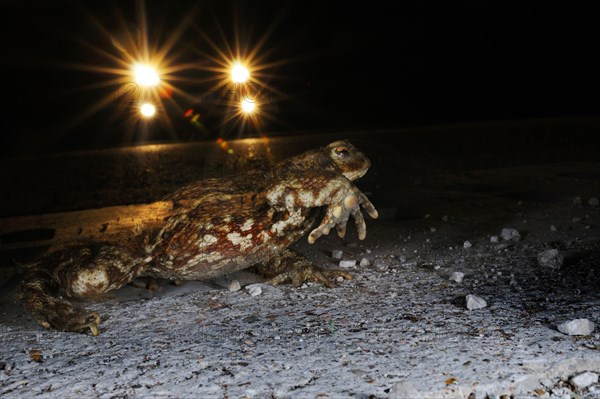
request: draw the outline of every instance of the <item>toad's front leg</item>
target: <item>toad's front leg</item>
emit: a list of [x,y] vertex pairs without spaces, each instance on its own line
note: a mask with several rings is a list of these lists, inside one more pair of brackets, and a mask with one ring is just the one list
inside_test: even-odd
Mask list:
[[372,218],[377,218],[378,214],[374,206],[362,192],[348,179],[342,175],[325,171],[319,172],[315,171],[311,173],[303,173],[297,176],[290,176],[269,190],[267,194],[267,199],[271,205],[277,208],[283,208],[290,211],[301,208],[310,208],[327,206],[326,214],[318,227],[313,230],[308,237],[308,242],[312,244],[321,236],[329,234],[331,228],[336,227],[339,237],[345,236],[347,222],[350,216],[354,218],[360,240],[366,238],[366,228],[365,221],[360,209],[361,205]]

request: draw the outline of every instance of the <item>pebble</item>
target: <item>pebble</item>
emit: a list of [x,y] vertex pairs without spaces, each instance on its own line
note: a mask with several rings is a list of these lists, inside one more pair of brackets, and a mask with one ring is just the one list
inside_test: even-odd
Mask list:
[[385,259],[379,258],[374,260],[374,264],[373,265],[376,270],[381,271],[386,271],[389,267],[390,266],[389,261],[388,261]]
[[573,393],[569,388],[565,387],[561,387],[557,388],[552,388],[552,394],[551,398],[554,398],[569,399],[573,398]]
[[342,259],[343,255],[343,251],[341,250],[333,250],[332,253],[332,258],[335,259]]
[[239,281],[237,280],[232,280],[229,285],[229,291],[231,292],[235,292],[241,290],[241,286]]
[[551,231],[555,232],[557,231],[557,227],[553,225],[551,225],[550,228]]
[[251,296],[258,296],[262,294],[262,289],[259,284],[251,284],[253,285],[248,285],[246,288]]
[[600,203],[598,198],[597,197],[593,197],[588,200],[588,205],[594,207],[599,207],[599,203]]
[[498,243],[499,241],[499,237],[495,235],[494,235],[490,237],[490,242],[494,243]]
[[501,232],[501,236],[504,240],[509,241],[518,241],[522,238],[520,234],[516,229],[512,228],[503,228]]
[[581,217],[573,217],[572,220],[572,222],[578,222],[582,220]]
[[364,257],[361,260],[359,265],[362,267],[369,267],[371,264],[370,260],[368,258]]
[[575,205],[581,205],[582,203],[582,198],[578,196],[573,198],[572,203]]
[[471,248],[472,246],[471,242],[467,240],[467,242],[466,240],[463,244],[463,248],[466,249]]
[[449,220],[447,215],[445,215],[442,217],[442,221],[444,222],[448,222],[448,220]]
[[433,234],[435,232],[438,230],[434,227],[431,227],[430,230]]
[[463,279],[465,275],[463,272],[454,272],[450,275],[449,280],[454,281],[458,283],[460,283]]
[[484,299],[474,295],[471,294],[467,294],[469,295],[466,295],[466,305],[467,309],[471,310],[483,308],[487,307],[487,303]]
[[348,268],[356,266],[356,260],[341,260],[339,263],[339,267],[346,268]]
[[422,394],[418,391],[416,389],[412,383],[408,381],[402,381],[394,384],[391,388],[389,398],[394,399],[417,398],[422,397]]
[[584,389],[593,384],[598,383],[599,378],[598,374],[594,373],[595,372],[586,371],[571,378],[570,381],[573,386],[578,389]]
[[569,335],[590,335],[594,329],[595,325],[587,319],[576,319],[562,323],[563,324],[558,325],[558,329],[561,333]]
[[564,259],[563,255],[559,253],[558,249],[548,249],[538,254],[537,259],[539,264],[543,267],[553,269],[558,269],[562,266]]

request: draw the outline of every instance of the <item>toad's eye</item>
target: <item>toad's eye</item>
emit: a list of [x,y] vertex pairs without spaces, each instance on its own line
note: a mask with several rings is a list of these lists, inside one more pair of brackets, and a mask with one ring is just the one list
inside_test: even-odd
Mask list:
[[335,154],[343,158],[349,157],[350,153],[349,149],[345,146],[339,146],[334,149]]

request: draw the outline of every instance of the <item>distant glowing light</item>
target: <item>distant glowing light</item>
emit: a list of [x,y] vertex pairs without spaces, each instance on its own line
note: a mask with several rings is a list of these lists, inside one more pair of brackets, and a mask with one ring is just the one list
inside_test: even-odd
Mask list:
[[144,86],[155,86],[160,83],[160,79],[158,73],[155,68],[146,65],[138,64],[134,66],[135,80],[139,85]]
[[238,62],[233,65],[231,71],[231,79],[232,79],[234,83],[242,83],[246,82],[249,78],[250,77],[250,73],[248,69],[240,63]]
[[147,118],[154,116],[156,112],[156,107],[153,105],[149,103],[144,103],[140,108],[140,113],[145,117],[149,117]]
[[256,109],[256,103],[247,99],[243,99],[241,102],[241,108],[244,113],[248,114],[253,113]]

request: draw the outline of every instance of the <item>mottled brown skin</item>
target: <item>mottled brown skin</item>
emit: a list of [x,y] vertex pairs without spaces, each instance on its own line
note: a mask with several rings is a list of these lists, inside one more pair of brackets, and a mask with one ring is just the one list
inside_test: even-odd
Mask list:
[[320,224],[308,234],[309,244],[335,227],[340,237],[344,236],[348,219],[352,216],[355,221],[360,239],[365,239],[366,229],[360,206],[375,219],[378,212],[352,181],[364,175],[370,166],[368,158],[347,141],[339,141],[280,162],[268,171],[253,171],[226,179],[209,179],[187,185],[167,197],[175,205],[161,228],[147,231],[112,242],[74,244],[54,250],[27,268],[22,295],[27,310],[44,328],[68,331],[91,331],[93,335],[98,334],[99,315],[73,306],[69,300],[60,296],[94,298],[143,276],[176,280],[206,280],[254,266],[262,273],[271,277],[270,283],[279,284],[290,280],[295,287],[308,279],[333,287],[331,279],[339,276],[352,278],[347,272],[318,269],[287,247],[310,230],[323,207],[326,213]]

